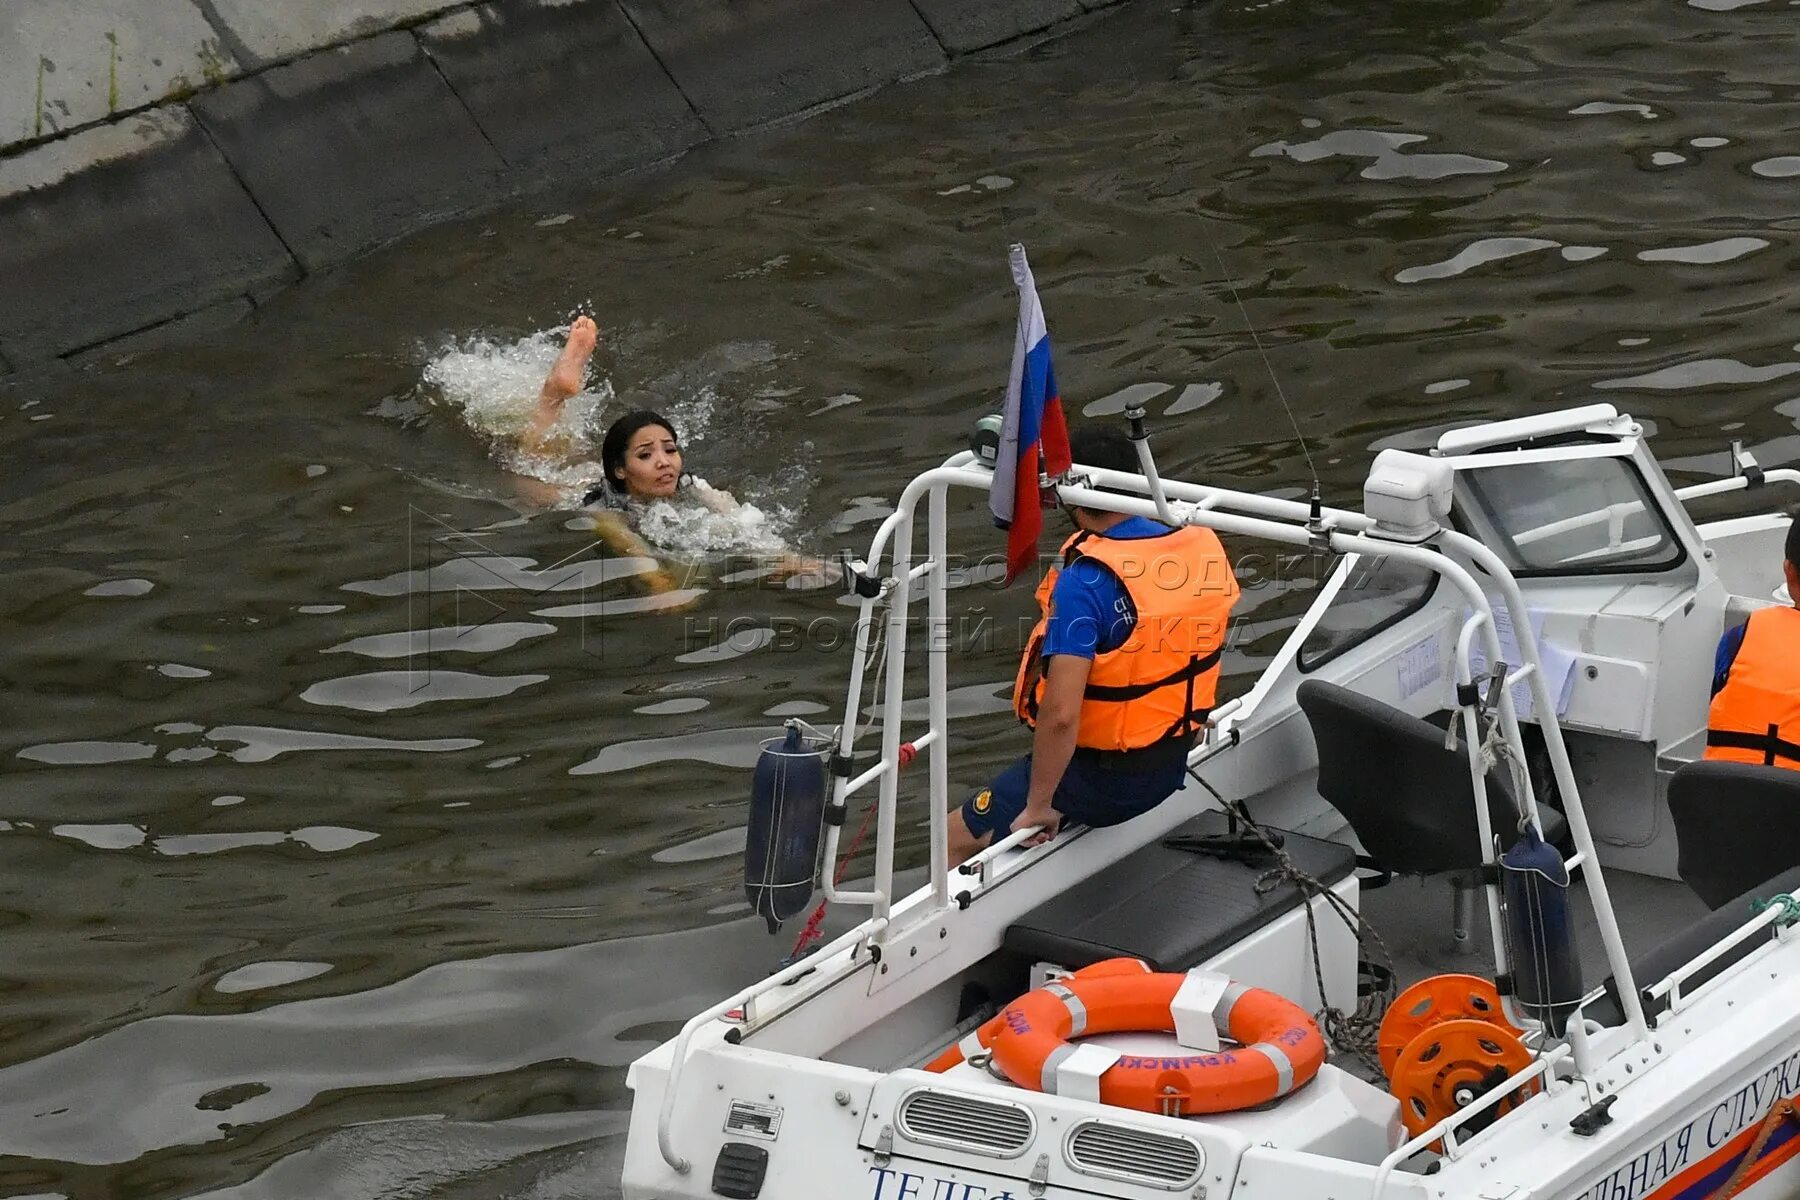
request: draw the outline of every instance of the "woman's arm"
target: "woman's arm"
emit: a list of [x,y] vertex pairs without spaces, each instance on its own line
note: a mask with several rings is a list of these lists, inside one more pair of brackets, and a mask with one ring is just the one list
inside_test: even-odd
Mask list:
[[639,537],[622,515],[616,512],[603,510],[594,514],[594,531],[596,536],[613,554],[623,557],[640,557],[649,559],[657,565],[640,576],[649,592],[653,594],[664,594],[677,590],[678,584],[647,543]]
[[568,507],[562,490],[547,482],[530,476],[513,474],[509,477],[516,492],[523,501],[539,509],[547,510]]
[[654,557],[650,547],[640,537],[620,513],[608,509],[593,513],[595,535],[614,554],[627,557]]
[[841,564],[831,559],[820,559],[792,553],[782,555],[771,578],[782,582],[788,589],[812,590],[839,584],[843,579],[843,570]]

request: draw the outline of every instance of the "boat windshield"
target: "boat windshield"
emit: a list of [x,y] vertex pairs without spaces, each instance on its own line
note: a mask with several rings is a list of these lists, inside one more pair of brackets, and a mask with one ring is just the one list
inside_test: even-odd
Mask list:
[[1297,658],[1301,672],[1311,672],[1419,610],[1428,601],[1437,584],[1438,575],[1424,567],[1383,556],[1356,555],[1350,563],[1340,589],[1304,639]]
[[1685,552],[1630,458],[1608,456],[1498,465],[1459,470],[1457,481],[1459,523],[1478,525],[1472,531],[1500,555],[1515,576],[1661,571],[1679,564]]

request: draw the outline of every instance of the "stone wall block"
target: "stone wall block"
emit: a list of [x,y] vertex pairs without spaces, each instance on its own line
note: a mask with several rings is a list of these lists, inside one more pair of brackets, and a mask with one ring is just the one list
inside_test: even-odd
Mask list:
[[0,161],[0,313],[0,331],[10,356],[19,364],[52,357],[180,317],[228,297],[275,285],[298,274],[294,263],[220,155],[185,110],[175,107],[100,126]]
[[211,9],[220,23],[226,40],[238,47],[248,65],[263,65],[300,56],[316,49],[359,39],[421,20],[462,5],[460,0],[210,0]]
[[618,0],[687,97],[715,132],[747,128],[942,65],[946,56],[923,19],[905,0]]
[[410,32],[393,32],[266,71],[197,98],[191,105],[281,236],[309,270],[339,262],[437,220],[490,201],[512,189],[504,163]]
[[72,130],[153,105],[237,75],[241,66],[192,0],[9,0],[0,6],[0,147]]
[[419,30],[420,41],[472,113],[485,134],[512,167],[538,178],[592,177],[645,165],[675,155],[708,137],[706,128],[613,0],[498,0],[448,16]]
[[1080,0],[912,0],[914,6],[925,19],[942,45],[953,54],[969,53],[1045,29],[1058,22],[1082,15],[1084,11]]

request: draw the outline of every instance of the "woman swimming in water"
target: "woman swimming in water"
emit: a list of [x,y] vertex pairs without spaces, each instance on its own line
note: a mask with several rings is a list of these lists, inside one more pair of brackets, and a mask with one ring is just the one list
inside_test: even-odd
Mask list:
[[636,410],[617,419],[606,431],[601,448],[602,482],[583,495],[583,506],[599,503],[614,507],[690,497],[717,513],[730,513],[742,507],[731,494],[714,488],[684,471],[682,452],[672,422],[654,411]]
[[[716,512],[728,513],[741,507],[730,494],[714,489],[684,472],[679,440],[672,423],[660,414],[641,409],[621,416],[608,429],[601,444],[602,481],[583,496],[583,506],[602,503],[610,507],[692,497]],[[543,383],[530,425],[520,438],[521,447],[529,454],[551,458],[568,456],[573,448],[567,432],[559,428],[565,402],[582,391],[587,364],[597,344],[598,330],[592,319],[581,315],[571,325],[565,347]]]
[[[669,419],[649,410],[635,410],[615,420],[604,435],[601,447],[601,480],[582,497],[582,507],[602,506],[596,517],[596,532],[619,552],[646,555],[651,553],[629,524],[641,506],[660,501],[693,500],[715,514],[729,515],[745,508],[731,495],[686,472],[677,432]],[[598,330],[592,319],[582,315],[572,323],[565,347],[543,384],[531,424],[520,440],[526,452],[541,456],[567,455],[572,448],[558,426],[565,403],[582,390],[587,364],[597,342]],[[783,553],[774,565],[773,577],[788,579],[797,586],[835,581],[840,575],[835,564]],[[559,498],[552,489],[533,489],[538,499],[553,502]]]

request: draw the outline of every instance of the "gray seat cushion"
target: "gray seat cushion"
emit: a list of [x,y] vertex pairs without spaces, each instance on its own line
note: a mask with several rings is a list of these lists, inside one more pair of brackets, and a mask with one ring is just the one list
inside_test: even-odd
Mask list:
[[[1210,812],[1179,828],[1171,837],[1140,849],[1039,906],[1006,930],[1003,947],[1028,957],[1074,969],[1111,957],[1140,957],[1158,971],[1184,971],[1206,960],[1299,905],[1303,893],[1289,881],[1260,894],[1255,889],[1269,864],[1248,864],[1169,846],[1163,842],[1223,833],[1228,826],[1222,814]],[[1354,870],[1354,853],[1346,846],[1284,831],[1284,846],[1297,865],[1330,888]]]

